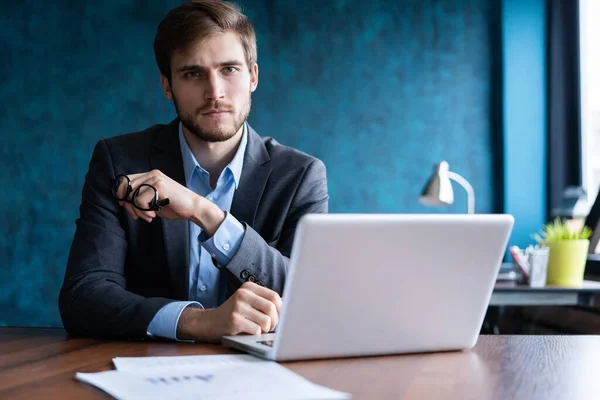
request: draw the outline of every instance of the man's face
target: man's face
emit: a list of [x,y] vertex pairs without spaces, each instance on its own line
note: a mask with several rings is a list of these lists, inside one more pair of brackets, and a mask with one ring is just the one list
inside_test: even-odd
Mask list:
[[214,35],[182,52],[174,53],[171,60],[171,83],[162,75],[161,80],[165,94],[169,100],[173,100],[177,113],[185,128],[200,139],[209,142],[219,142],[228,140],[240,131],[250,112],[251,94],[256,88],[258,81],[258,68],[256,64],[249,71],[241,41],[235,33],[228,32]]

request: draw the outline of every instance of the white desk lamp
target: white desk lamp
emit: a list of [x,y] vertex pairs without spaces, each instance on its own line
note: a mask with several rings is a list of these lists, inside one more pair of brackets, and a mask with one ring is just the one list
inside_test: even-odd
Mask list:
[[449,165],[445,160],[436,165],[433,174],[427,183],[420,197],[420,202],[427,205],[434,206],[449,205],[454,202],[454,195],[451,180],[455,181],[466,190],[468,199],[468,213],[473,214],[475,210],[475,196],[473,188],[467,180],[458,174],[449,170]]

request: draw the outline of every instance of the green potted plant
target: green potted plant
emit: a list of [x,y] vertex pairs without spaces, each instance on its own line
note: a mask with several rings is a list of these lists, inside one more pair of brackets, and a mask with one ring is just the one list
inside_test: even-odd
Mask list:
[[534,239],[541,245],[546,245],[549,249],[549,254],[546,283],[548,285],[575,287],[581,286],[583,280],[589,245],[589,238],[591,237],[592,231],[589,227],[585,226],[578,230],[569,229],[564,220],[557,218],[552,222],[547,223],[539,234],[535,234]]

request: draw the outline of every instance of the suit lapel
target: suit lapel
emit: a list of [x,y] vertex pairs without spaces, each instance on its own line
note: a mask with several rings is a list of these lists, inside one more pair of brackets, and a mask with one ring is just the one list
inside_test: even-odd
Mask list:
[[[174,296],[178,299],[188,299],[189,275],[189,237],[188,220],[173,220],[161,219],[165,246],[167,263],[170,271],[172,285],[174,289]],[[151,165],[153,169],[157,169],[182,185],[186,185],[182,158],[179,145],[178,130],[179,119],[176,119],[163,129],[158,135],[155,145],[155,151],[151,157]]]
[[269,155],[259,135],[248,125],[248,139],[240,181],[239,185],[234,195],[231,208],[231,214],[237,218],[240,222],[245,222],[250,226],[254,228],[257,209],[268,179],[271,172],[271,168],[265,165],[270,159]]

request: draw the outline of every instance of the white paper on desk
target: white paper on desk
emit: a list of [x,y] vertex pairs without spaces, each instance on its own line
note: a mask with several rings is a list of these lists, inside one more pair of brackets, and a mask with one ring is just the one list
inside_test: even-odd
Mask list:
[[258,400],[281,399],[307,400],[316,399],[324,400],[333,399],[351,399],[349,394],[332,390],[312,383],[300,376],[274,362],[262,362],[246,364],[224,364],[216,366],[199,366],[191,368],[177,369],[154,368],[145,372],[113,371],[94,373],[76,373],[76,379],[95,386],[119,400],[148,399],[198,399],[230,400],[237,399]]
[[190,356],[171,356],[149,357],[119,357],[113,358],[113,362],[117,370],[135,372],[144,371],[148,368],[174,368],[195,367],[205,365],[225,365],[244,364],[258,362],[264,362],[264,360],[251,355],[237,354],[229,355],[212,355]]

